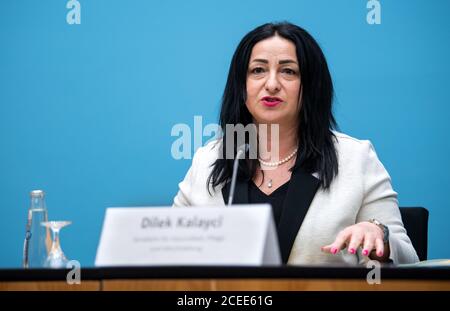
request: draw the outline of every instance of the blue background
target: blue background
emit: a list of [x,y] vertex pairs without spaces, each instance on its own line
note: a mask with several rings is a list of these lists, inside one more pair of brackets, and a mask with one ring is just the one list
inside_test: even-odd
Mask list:
[[83,266],[93,265],[105,209],[109,206],[169,205],[177,191],[177,185],[188,169],[191,160],[174,160],[171,156],[171,128],[178,123],[193,125],[194,115],[203,115],[203,124],[217,122],[219,104],[232,54],[241,37],[256,26],[269,21],[289,20],[306,28],[320,43],[328,60],[336,88],[335,112],[342,131],[355,137],[372,141],[380,158],[390,173],[402,206],[426,206],[430,211],[429,258],[450,258],[450,239],[448,197],[450,190],[449,102],[448,97],[450,64],[449,57],[450,1],[381,0],[381,25],[368,25],[366,0],[264,1],[260,0],[184,1],[129,1],[81,0],[81,25],[66,24],[66,0],[38,1],[1,0],[0,8],[0,267],[20,266],[22,247],[30,190],[37,188],[46,190],[50,219],[72,219],[73,224],[62,231],[62,246],[69,258],[79,260]]

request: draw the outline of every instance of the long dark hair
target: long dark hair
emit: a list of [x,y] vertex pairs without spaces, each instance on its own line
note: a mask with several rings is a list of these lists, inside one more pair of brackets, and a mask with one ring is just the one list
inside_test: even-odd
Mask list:
[[[333,141],[334,135],[332,131],[338,127],[332,112],[333,90],[332,80],[324,54],[316,41],[308,32],[296,25],[286,22],[281,23],[267,23],[256,28],[247,34],[240,42],[233,56],[223,96],[219,122],[223,134],[220,145],[222,156],[212,164],[213,169],[207,181],[208,192],[211,186],[214,188],[230,180],[232,174],[233,160],[225,158],[226,124],[241,124],[245,126],[253,122],[253,118],[246,106],[246,83],[248,67],[252,50],[256,43],[265,39],[278,35],[294,43],[299,64],[302,87],[302,105],[298,116],[299,124],[298,131],[299,149],[296,164],[291,170],[296,170],[299,165],[308,173],[318,172],[321,187],[328,189],[333,179],[338,173],[338,159]],[[259,164],[257,159],[248,159],[239,163],[239,179],[251,180],[254,175]],[[234,149],[236,153],[237,147],[235,142]]]

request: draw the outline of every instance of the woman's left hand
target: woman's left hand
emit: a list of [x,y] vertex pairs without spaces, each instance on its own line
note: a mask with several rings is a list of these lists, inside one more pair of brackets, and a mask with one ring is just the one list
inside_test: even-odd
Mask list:
[[373,259],[383,261],[389,259],[389,245],[383,243],[383,236],[384,234],[382,229],[373,223],[364,221],[348,227],[340,231],[333,243],[322,247],[322,251],[333,254],[337,254],[341,250],[347,248],[348,253],[355,254],[358,248],[362,246],[362,256],[369,256]]

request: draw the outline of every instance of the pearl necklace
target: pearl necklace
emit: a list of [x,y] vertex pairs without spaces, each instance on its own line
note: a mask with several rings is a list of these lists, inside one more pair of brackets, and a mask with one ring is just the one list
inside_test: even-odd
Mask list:
[[259,161],[262,165],[271,167],[275,167],[285,163],[290,160],[293,156],[295,156],[298,150],[298,148],[294,148],[296,149],[290,154],[286,157],[284,158],[279,161],[273,162],[268,162],[264,161],[260,158],[258,158]]
[[[268,162],[261,160],[263,159],[258,158],[259,161],[262,165],[271,167],[275,167],[285,163],[290,160],[293,156],[295,156],[298,150],[298,146],[293,152],[283,159],[279,160],[281,161],[272,162]],[[267,186],[268,188],[272,188],[273,184],[272,183],[272,179],[269,179]]]

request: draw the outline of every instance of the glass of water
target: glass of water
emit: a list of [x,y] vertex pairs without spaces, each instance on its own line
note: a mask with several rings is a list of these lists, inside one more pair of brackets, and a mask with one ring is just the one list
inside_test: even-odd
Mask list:
[[63,252],[61,248],[59,233],[62,228],[71,224],[71,221],[48,221],[40,223],[43,226],[49,228],[52,232],[53,237],[52,244],[50,251],[44,263],[44,267],[49,268],[66,268],[68,261]]

